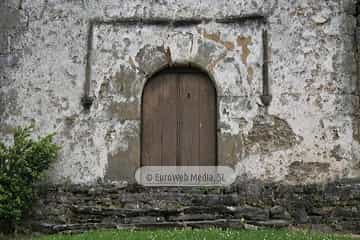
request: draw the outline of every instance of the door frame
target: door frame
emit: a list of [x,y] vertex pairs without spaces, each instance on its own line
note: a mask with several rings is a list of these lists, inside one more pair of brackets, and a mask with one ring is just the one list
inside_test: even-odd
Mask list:
[[139,166],[141,167],[143,166],[142,161],[143,139],[143,108],[144,92],[148,83],[155,77],[163,73],[200,73],[205,75],[209,81],[209,84],[214,88],[215,94],[215,132],[215,166],[219,166],[218,139],[219,131],[218,124],[219,120],[218,97],[218,91],[216,83],[213,78],[209,73],[198,67],[190,65],[176,65],[174,66],[166,66],[155,72],[148,77],[145,82],[142,89],[141,95],[140,114],[141,114],[140,121],[140,162]]

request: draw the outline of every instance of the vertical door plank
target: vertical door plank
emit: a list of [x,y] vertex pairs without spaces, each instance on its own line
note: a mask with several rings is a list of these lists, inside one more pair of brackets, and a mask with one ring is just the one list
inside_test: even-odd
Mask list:
[[200,86],[199,87],[200,91],[199,102],[200,102],[199,107],[200,116],[199,123],[200,134],[199,135],[200,139],[199,150],[200,154],[199,161],[199,166],[212,166],[216,165],[216,96],[215,89],[206,75],[202,74],[198,78]]
[[199,82],[196,74],[185,73],[181,75],[180,82],[180,97],[181,101],[180,132],[180,165],[198,165],[199,153],[199,98]]
[[176,95],[177,91],[176,86],[176,76],[172,74],[162,74],[164,75],[159,75],[150,80],[146,85],[144,90],[142,110],[143,111],[142,126],[142,166],[153,165],[159,166],[164,165],[176,165],[176,147],[177,143],[176,138],[176,125],[177,121],[176,110]]
[[177,93],[176,74],[165,74],[161,76],[163,81],[162,86],[162,90],[160,106],[161,110],[161,118],[158,123],[161,128],[162,138],[162,154],[161,152],[162,164],[164,166],[172,166],[176,165],[176,159],[177,137],[177,114],[176,107],[177,97]]
[[152,127],[152,119],[150,118],[151,114],[150,113],[155,110],[154,109],[153,103],[151,103],[152,86],[148,82],[145,86],[142,98],[142,136],[141,143],[142,141],[141,152],[141,165],[144,166],[150,165],[151,163],[152,156],[151,155],[151,143]]
[[142,165],[146,166],[149,165],[161,165],[161,130],[159,122],[161,119],[160,112],[161,114],[161,91],[162,81],[159,75],[146,84],[143,96],[143,122],[142,157]]

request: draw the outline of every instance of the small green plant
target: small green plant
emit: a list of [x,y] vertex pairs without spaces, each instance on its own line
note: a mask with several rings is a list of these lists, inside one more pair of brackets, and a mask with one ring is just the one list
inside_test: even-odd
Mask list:
[[33,125],[23,128],[20,127],[15,129],[13,135],[13,144],[9,146],[0,141],[0,230],[9,232],[13,227],[22,217],[25,211],[31,206],[34,190],[34,184],[41,179],[46,169],[48,169],[52,161],[56,159],[60,147],[53,142],[53,138],[54,134],[50,134],[44,137],[40,137],[35,140],[30,136],[34,126]]

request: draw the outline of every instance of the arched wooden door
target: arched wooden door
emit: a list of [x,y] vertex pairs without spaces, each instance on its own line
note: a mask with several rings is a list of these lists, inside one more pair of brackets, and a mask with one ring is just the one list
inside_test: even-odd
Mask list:
[[208,166],[212,166],[216,165],[217,154],[216,139],[216,90],[208,76],[204,73],[198,70],[183,68],[170,68],[157,74],[148,81],[144,89],[142,103],[142,139],[141,166],[189,166],[193,165]]

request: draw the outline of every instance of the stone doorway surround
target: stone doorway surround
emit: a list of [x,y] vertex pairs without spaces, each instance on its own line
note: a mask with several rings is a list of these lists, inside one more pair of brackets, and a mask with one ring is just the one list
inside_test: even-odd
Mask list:
[[[169,19],[147,20],[122,19],[117,21],[103,22],[93,22],[90,31],[91,38],[89,51],[88,82],[87,88],[90,97],[95,99],[91,111],[100,112],[116,125],[112,128],[114,139],[123,139],[108,155],[106,178],[112,180],[125,180],[132,181],[135,171],[140,164],[140,148],[141,96],[145,83],[150,76],[162,69],[169,66],[194,66],[201,69],[211,77],[215,84],[217,90],[218,114],[218,165],[234,166],[242,154],[241,143],[241,128],[250,128],[246,123],[246,118],[252,118],[258,113],[258,106],[257,102],[262,93],[263,44],[262,40],[265,21],[265,16],[255,15],[225,19],[186,19],[173,21]],[[126,125],[126,132],[120,131]]]

